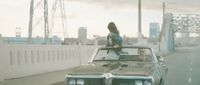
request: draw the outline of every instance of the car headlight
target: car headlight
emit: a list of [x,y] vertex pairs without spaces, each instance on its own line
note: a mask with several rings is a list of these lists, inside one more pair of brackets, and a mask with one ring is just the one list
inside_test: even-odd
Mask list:
[[143,82],[141,80],[137,80],[136,82],[135,80],[135,85],[143,85]]
[[153,84],[149,81],[144,81],[144,85],[151,85]]
[[112,74],[110,73],[105,73],[104,75],[107,80],[108,78],[112,77]]
[[76,85],[76,81],[74,79],[70,79],[69,81],[69,85]]
[[77,82],[78,85],[84,85],[84,80],[82,79],[78,79]]

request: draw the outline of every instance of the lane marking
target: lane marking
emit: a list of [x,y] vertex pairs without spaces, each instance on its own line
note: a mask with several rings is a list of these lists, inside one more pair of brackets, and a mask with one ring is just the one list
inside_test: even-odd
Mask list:
[[191,71],[194,69],[190,68],[190,72]]
[[189,77],[188,81],[190,84],[192,80],[191,77]]

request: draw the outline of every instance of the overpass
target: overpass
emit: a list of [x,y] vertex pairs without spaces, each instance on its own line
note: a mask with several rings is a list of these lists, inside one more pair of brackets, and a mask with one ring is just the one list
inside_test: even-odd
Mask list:
[[[99,47],[97,46],[71,45],[23,45],[5,44],[1,42],[1,37],[0,39],[0,81],[2,81],[0,85],[14,85],[12,84],[19,85],[26,85],[32,82],[32,85],[36,85],[43,84],[41,85],[59,84],[57,85],[62,84],[62,80],[64,76],[65,72],[63,71],[62,70],[83,64],[87,63],[87,61],[92,54],[95,48]],[[175,50],[175,53],[172,56],[166,57],[167,62],[172,70],[172,71],[176,71],[170,73],[170,77],[174,77],[173,76],[172,74],[176,75],[176,72],[177,68],[173,66],[175,66],[176,62],[183,63],[178,60],[187,59],[191,59],[186,56],[193,56],[193,58],[198,59],[196,56],[197,56],[199,51],[197,50],[200,48],[194,48],[186,49],[182,48],[177,51],[175,49],[174,42],[175,42],[175,38],[174,36],[175,32],[181,32],[190,33],[190,30],[183,31],[180,27],[175,21],[174,23],[175,19],[172,14],[166,14],[165,17],[164,24],[161,33],[160,40],[160,50],[163,54],[168,53]],[[188,82],[188,83],[192,83],[192,76],[190,76]],[[181,66],[181,68],[190,69],[189,67]],[[182,55],[182,53],[186,53],[188,55]],[[184,63],[187,64],[191,62],[189,61]],[[159,47],[155,46],[154,45],[158,50]],[[196,64],[198,64],[197,60],[196,62],[195,60]],[[175,82],[175,81],[168,79],[171,81]],[[37,82],[41,80],[41,83]],[[195,26],[193,26],[197,28],[199,27]],[[176,60],[172,60],[174,59],[174,56]],[[194,73],[199,73],[195,71]],[[49,72],[53,72],[54,73],[49,73]],[[194,75],[193,72],[191,75]],[[168,85],[172,85],[171,83]],[[194,85],[196,84],[192,84],[190,85]],[[185,74],[184,71],[183,74]],[[193,76],[195,78],[197,77]],[[198,81],[195,82],[198,83]],[[197,33],[199,32],[198,30]],[[190,54],[193,53],[195,54]],[[185,57],[180,57],[183,56]],[[55,72],[58,71],[60,72]],[[37,75],[40,74],[42,75]],[[188,76],[183,76],[186,77]],[[55,78],[50,78],[53,77]]]

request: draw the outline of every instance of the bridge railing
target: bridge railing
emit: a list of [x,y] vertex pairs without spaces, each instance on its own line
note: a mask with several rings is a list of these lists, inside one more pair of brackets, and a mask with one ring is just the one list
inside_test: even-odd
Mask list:
[[80,65],[81,64],[85,64],[92,55],[93,52],[97,46],[90,46],[70,45],[16,45],[0,44],[0,81],[6,79],[8,79],[22,77],[37,74],[48,72],[56,71],[65,69]]

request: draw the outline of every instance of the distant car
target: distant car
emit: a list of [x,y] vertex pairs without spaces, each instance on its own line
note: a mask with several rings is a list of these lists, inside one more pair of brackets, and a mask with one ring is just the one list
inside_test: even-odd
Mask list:
[[[156,56],[153,51],[152,48],[139,46],[124,46],[120,48],[106,47],[102,47],[98,48],[92,57],[88,64],[79,66],[68,70],[66,75],[65,78],[65,85],[164,85],[164,84],[168,69],[162,57],[160,56]],[[140,53],[144,53],[142,58]]]

